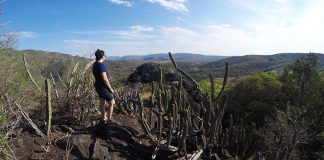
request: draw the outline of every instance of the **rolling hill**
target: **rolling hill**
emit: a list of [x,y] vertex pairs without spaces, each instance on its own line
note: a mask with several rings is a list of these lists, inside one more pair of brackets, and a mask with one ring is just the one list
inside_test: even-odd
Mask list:
[[[305,57],[308,54],[304,53],[278,53],[280,54],[268,55],[256,55],[236,56],[222,59],[217,61],[205,63],[198,66],[199,70],[203,70],[209,72],[213,72],[216,74],[221,74],[224,69],[224,65],[227,61],[229,64],[229,73],[233,76],[249,74],[249,73],[257,71],[274,72],[279,71],[285,66],[292,63],[298,59]],[[324,70],[324,54],[317,53],[318,59],[318,67],[320,70]]]
[[[50,52],[38,50],[24,50],[20,51],[14,50],[0,50],[0,63],[13,63],[18,65],[12,68],[13,71],[25,74],[23,59],[23,54],[25,54],[31,71],[34,76],[35,76],[36,80],[46,78],[51,78],[50,74],[52,73],[54,76],[54,78],[58,75],[64,79],[65,76],[70,73],[74,66],[78,63],[80,64],[78,68],[83,68],[88,62],[92,60],[84,57],[77,56],[73,56],[69,54],[60,53],[56,52]],[[108,67],[110,72],[113,77],[112,81],[119,81],[123,79],[126,79],[128,75],[134,71],[137,66],[144,62],[130,61],[113,61],[109,60],[104,62]]]
[[[222,77],[224,70],[224,64],[229,61],[229,76],[234,77],[249,74],[256,71],[275,72],[279,71],[285,66],[307,55],[304,53],[282,53],[271,55],[252,55],[228,57],[222,56],[209,56],[197,54],[183,53],[177,53],[172,55],[179,66],[191,75],[198,80],[202,78],[207,78],[209,73],[210,73],[218,77]],[[1,54],[3,54],[4,61],[8,61],[10,59],[14,59],[20,64],[17,66],[23,66],[22,57],[22,53],[25,53],[30,64],[31,70],[33,72],[37,75],[41,76],[49,78],[49,73],[58,73],[62,76],[69,72],[68,70],[74,66],[78,60],[82,64],[89,60],[87,58],[54,52],[49,52],[37,50],[25,50],[21,51],[11,50]],[[114,80],[119,81],[127,76],[134,71],[137,66],[145,62],[169,62],[169,59],[168,54],[152,54],[148,55],[141,55],[117,57],[109,56],[106,63]],[[324,70],[324,54],[318,54],[318,67],[320,70]],[[173,68],[170,63],[165,63],[169,68]],[[21,71],[25,71],[23,68],[19,67]]]
[[[225,58],[227,58],[227,56],[205,55],[189,53],[174,53],[173,56],[175,60],[175,61],[182,62],[207,62],[216,61]],[[147,62],[156,61],[170,61],[169,57],[167,53],[160,53],[156,54],[140,55],[118,56],[109,56],[110,60],[117,61],[123,60],[124,61],[143,61]]]

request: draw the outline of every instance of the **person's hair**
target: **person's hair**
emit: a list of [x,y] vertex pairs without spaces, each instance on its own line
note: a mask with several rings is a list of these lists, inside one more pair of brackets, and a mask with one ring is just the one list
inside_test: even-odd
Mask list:
[[103,59],[103,57],[105,54],[106,53],[102,50],[98,49],[95,51],[96,61],[97,61],[101,59],[102,57]]

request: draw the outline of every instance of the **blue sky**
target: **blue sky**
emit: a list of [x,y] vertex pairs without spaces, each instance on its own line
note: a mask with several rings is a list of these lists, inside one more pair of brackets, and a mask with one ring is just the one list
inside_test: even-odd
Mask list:
[[75,55],[88,55],[98,48],[104,49],[112,55],[124,55],[174,52],[184,52],[223,55],[269,54],[285,52],[324,52],[323,42],[324,38],[324,1],[320,0],[54,0],[7,0],[1,3],[3,13],[0,20],[7,24],[6,28],[18,34],[20,38],[16,49],[35,49],[68,53]]

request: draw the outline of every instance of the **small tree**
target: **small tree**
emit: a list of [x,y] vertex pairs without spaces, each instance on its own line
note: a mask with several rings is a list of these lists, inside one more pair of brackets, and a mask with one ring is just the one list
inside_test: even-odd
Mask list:
[[[0,49],[12,48],[16,43],[17,41],[17,34],[13,33],[15,32],[10,32],[6,31],[6,24],[2,22],[1,24],[0,22]],[[0,17],[2,14],[2,9],[1,5],[2,5],[0,1]]]
[[280,81],[284,84],[282,90],[285,96],[286,97],[283,97],[285,102],[287,103],[291,103],[297,106],[306,105],[310,105],[306,103],[311,102],[311,103],[315,102],[310,99],[316,100],[316,95],[318,95],[317,91],[319,91],[317,87],[315,87],[319,85],[320,79],[319,71],[315,68],[317,64],[317,55],[313,53],[309,53],[306,58],[300,59],[299,59],[294,63],[285,67],[282,76],[280,77]]
[[[308,149],[309,155],[314,155],[314,153],[320,151],[324,146],[323,141],[317,140],[315,135],[320,135],[324,130],[324,107],[323,109],[324,101],[323,95],[324,93],[324,81],[323,76],[316,67],[317,63],[317,55],[314,53],[310,53],[303,58],[298,60],[292,64],[284,68],[283,74],[281,75],[280,80],[283,84],[282,91],[283,94],[281,102],[286,106],[294,106],[294,110],[300,110],[303,112],[296,119],[296,121],[301,121],[308,125],[302,126],[307,129],[309,138],[308,142],[312,148]],[[316,159],[320,158],[315,156],[310,159]],[[286,111],[287,113],[288,109],[287,107]]]
[[282,84],[278,81],[276,77],[270,74],[266,73],[255,73],[255,74],[241,78],[237,84],[233,88],[229,90],[230,99],[230,103],[227,111],[227,115],[232,114],[235,118],[243,117],[246,119],[246,123],[250,123],[255,122],[258,127],[264,125],[266,117],[274,117],[275,109],[277,105],[276,101],[280,96],[281,92],[280,92]]

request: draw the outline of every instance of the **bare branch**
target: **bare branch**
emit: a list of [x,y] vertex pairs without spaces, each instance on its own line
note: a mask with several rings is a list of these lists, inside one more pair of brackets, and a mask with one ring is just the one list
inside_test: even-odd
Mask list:
[[23,59],[26,71],[27,71],[29,77],[33,83],[40,92],[41,93],[45,96],[47,96],[45,94],[40,88],[37,84],[35,80],[33,78],[29,69],[26,59],[25,54],[23,54]]
[[5,96],[9,99],[11,99],[19,110],[22,115],[28,122],[32,127],[33,128],[34,128],[37,133],[38,134],[44,138],[45,136],[40,129],[38,129],[37,125],[33,122],[29,116],[22,108],[18,103],[6,94]]
[[191,81],[195,86],[195,87],[199,87],[198,83],[189,75],[182,70],[183,69],[178,68],[178,67],[171,54],[171,52],[169,52],[169,56],[172,62],[174,67],[183,75]]

